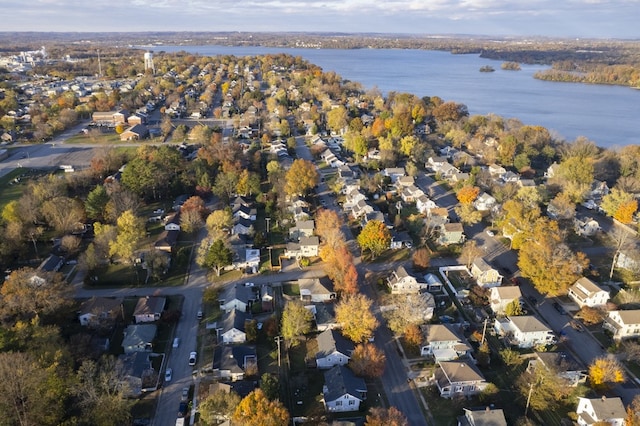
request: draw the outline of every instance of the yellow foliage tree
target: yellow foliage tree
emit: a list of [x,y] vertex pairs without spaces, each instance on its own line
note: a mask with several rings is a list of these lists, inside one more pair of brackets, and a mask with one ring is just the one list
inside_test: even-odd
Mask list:
[[638,208],[638,201],[634,199],[620,204],[613,217],[620,222],[624,224],[628,224],[632,223],[634,215]]
[[466,185],[461,188],[456,195],[459,202],[463,204],[469,204],[473,203],[479,194],[480,190],[479,188],[474,186]]
[[362,342],[370,338],[379,324],[377,320],[371,311],[372,301],[364,295],[360,294],[348,296],[336,305],[335,312],[336,322],[342,325],[342,334],[346,337],[355,342]]
[[370,220],[364,227],[358,236],[357,241],[363,250],[369,250],[374,258],[387,249],[388,249],[391,241],[391,235],[389,230],[385,224],[377,220]]
[[269,400],[261,389],[256,389],[240,401],[233,415],[233,425],[252,426],[280,426],[289,424],[290,416],[287,410],[280,401],[276,400],[273,401]]
[[285,192],[289,195],[302,195],[315,186],[318,182],[319,176],[314,164],[310,161],[302,159],[296,159],[285,176]]
[[589,367],[588,374],[590,385],[595,388],[607,388],[614,384],[624,382],[625,376],[623,368],[617,359],[609,357],[601,357],[596,359],[595,359]]

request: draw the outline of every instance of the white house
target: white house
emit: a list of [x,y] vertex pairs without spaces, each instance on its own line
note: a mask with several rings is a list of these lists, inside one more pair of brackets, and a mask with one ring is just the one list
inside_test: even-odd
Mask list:
[[219,380],[236,381],[245,379],[245,375],[254,375],[258,373],[256,348],[255,346],[243,345],[223,346],[217,345],[214,351],[213,370],[214,377]]
[[489,211],[497,204],[497,200],[489,194],[484,192],[478,196],[474,202],[475,208],[479,211]]
[[354,344],[342,336],[338,331],[331,329],[327,329],[318,335],[316,339],[318,347],[318,351],[315,358],[317,368],[324,369],[328,369],[338,365],[346,365],[350,359],[352,353],[354,349]]
[[439,391],[441,397],[448,398],[459,397],[466,397],[476,395],[482,392],[488,384],[488,383],[482,374],[474,364],[463,360],[457,360],[455,361],[446,361],[438,362],[438,366],[433,377]]
[[396,183],[398,179],[406,175],[405,169],[402,167],[398,167],[400,168],[387,168],[383,170],[382,174],[388,177],[390,177],[392,183]]
[[491,287],[489,294],[489,300],[492,311],[496,314],[504,314],[506,306],[510,304],[515,300],[521,301],[522,295],[519,286],[500,286],[498,287]]
[[303,221],[297,221],[294,227],[289,229],[289,238],[294,241],[298,241],[303,237],[309,237],[313,236],[315,226],[315,222],[312,220],[305,220]]
[[470,347],[466,344],[456,329],[454,325],[448,324],[428,324],[420,327],[424,340],[420,347],[421,356],[428,357],[432,357],[436,361],[448,361],[456,359],[466,355],[470,351]]
[[583,306],[596,307],[601,307],[605,306],[610,297],[609,291],[604,289],[590,279],[585,277],[581,277],[568,289],[568,295],[581,309]]
[[423,194],[417,197],[415,201],[417,210],[421,213],[426,214],[433,209],[438,207],[436,203],[423,193]]
[[422,291],[426,291],[428,287],[427,283],[418,282],[417,278],[409,274],[402,265],[396,269],[388,279],[388,284],[392,294],[405,294],[418,293]]
[[328,278],[324,277],[322,278],[307,278],[299,279],[298,281],[300,292],[300,297],[303,302],[308,303],[317,303],[334,301],[336,298],[336,294],[333,290],[332,282]]
[[579,235],[586,236],[592,236],[601,230],[601,228],[598,222],[592,218],[588,217],[583,219],[574,218],[574,228],[575,232]]
[[579,426],[591,426],[602,422],[606,422],[612,426],[625,426],[626,411],[624,405],[619,397],[614,397],[608,398],[604,396],[600,398],[587,398],[579,397],[576,412],[578,417],[577,422]]
[[495,319],[494,328],[497,334],[503,337],[507,344],[517,346],[520,348],[530,348],[537,345],[545,345],[555,343],[555,337],[552,330],[546,326],[536,317],[532,315],[525,315],[523,316],[518,316],[499,318]]
[[620,251],[616,259],[615,267],[620,268],[627,269],[634,272],[640,272],[640,252],[636,251]]
[[637,309],[633,310],[625,310],[609,311],[602,325],[604,329],[610,331],[613,335],[613,339],[618,341],[627,338],[640,337],[640,310]]
[[345,412],[358,411],[362,402],[366,399],[367,390],[366,385],[363,379],[355,376],[347,367],[337,365],[324,372],[325,383],[323,387],[323,401],[327,412]]
[[135,322],[137,323],[152,322],[159,320],[166,304],[166,298],[160,297],[147,296],[139,298],[133,313]]
[[229,286],[225,286],[224,289],[218,298],[219,304],[222,311],[228,312],[234,309],[244,312],[246,312],[251,305],[258,300],[260,296],[259,291],[260,291],[259,287],[255,286],[251,283],[236,283],[235,285]]
[[216,330],[219,338],[224,344],[243,343],[246,341],[246,333],[245,325],[249,317],[247,313],[234,309],[233,309],[229,312],[223,312],[220,323],[221,327]]
[[476,280],[478,285],[483,288],[489,288],[501,285],[503,277],[500,273],[481,257],[476,257],[473,261],[470,272]]

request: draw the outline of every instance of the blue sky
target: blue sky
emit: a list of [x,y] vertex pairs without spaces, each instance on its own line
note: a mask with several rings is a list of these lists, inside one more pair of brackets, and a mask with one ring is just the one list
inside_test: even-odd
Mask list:
[[412,34],[458,34],[620,38],[640,38],[637,21],[640,16],[640,0],[355,0],[109,0],[0,0],[1,31],[213,31],[272,32],[292,31],[405,33]]

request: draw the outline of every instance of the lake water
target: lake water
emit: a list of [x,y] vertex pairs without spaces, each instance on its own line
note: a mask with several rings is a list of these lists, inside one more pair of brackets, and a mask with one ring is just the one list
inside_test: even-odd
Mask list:
[[[385,94],[391,91],[414,94],[418,96],[438,96],[447,101],[453,101],[465,104],[471,114],[495,114],[508,118],[517,118],[525,124],[544,126],[558,137],[570,141],[579,136],[585,136],[600,146],[611,148],[640,143],[640,91],[626,87],[540,81],[532,77],[534,73],[547,67],[522,64],[522,71],[508,71],[500,69],[501,62],[480,58],[477,54],[454,55],[448,52],[421,50],[367,49],[345,50],[222,46],[209,45],[205,46],[158,46],[151,50],[171,52],[182,51],[208,56],[223,55],[248,56],[283,53],[303,58],[327,71],[334,71],[345,79],[360,82],[366,90],[376,87]],[[496,72],[478,72],[482,65],[491,65]]]

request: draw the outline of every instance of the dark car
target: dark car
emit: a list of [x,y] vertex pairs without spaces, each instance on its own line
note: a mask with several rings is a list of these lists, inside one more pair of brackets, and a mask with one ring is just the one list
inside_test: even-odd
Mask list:
[[187,413],[188,407],[187,402],[181,402],[179,406],[178,417],[185,417]]
[[554,309],[555,309],[562,315],[566,315],[567,313],[563,307],[557,302],[554,302],[553,305]]
[[528,301],[534,306],[537,306],[538,302],[538,301],[535,296],[529,295],[531,296],[527,296]]

